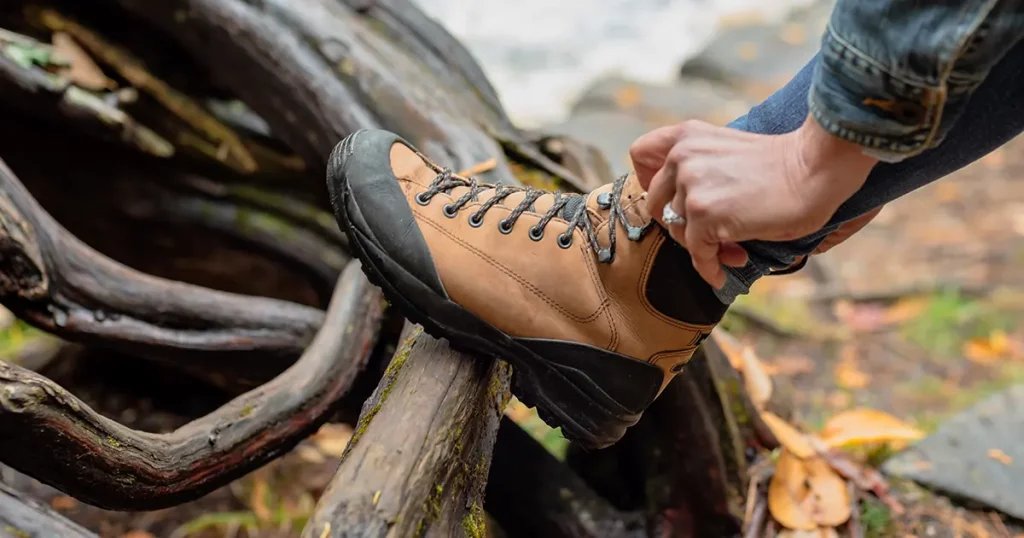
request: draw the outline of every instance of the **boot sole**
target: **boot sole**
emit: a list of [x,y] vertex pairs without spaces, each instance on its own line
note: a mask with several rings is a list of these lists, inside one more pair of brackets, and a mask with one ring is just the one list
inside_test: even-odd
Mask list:
[[429,335],[448,340],[453,349],[502,359],[513,366],[512,393],[525,404],[536,408],[541,419],[552,427],[561,427],[565,438],[589,449],[605,448],[621,439],[627,429],[638,421],[642,414],[628,412],[621,406],[613,410],[590,395],[601,394],[607,401],[608,395],[582,370],[550,362],[469,311],[436,292],[387,256],[369,232],[353,222],[353,218],[360,220],[361,213],[352,196],[346,178],[341,178],[338,195],[345,210],[338,220],[349,237],[353,252],[362,262],[361,267],[371,283],[381,288],[387,300],[398,308],[410,321],[420,324]]

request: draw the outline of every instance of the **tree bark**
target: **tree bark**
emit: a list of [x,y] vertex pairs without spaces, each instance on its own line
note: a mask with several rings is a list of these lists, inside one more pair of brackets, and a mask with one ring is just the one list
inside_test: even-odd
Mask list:
[[[365,280],[357,264],[350,266],[338,284],[324,326],[300,360],[274,380],[231,401],[216,411],[167,435],[149,434],[130,430],[97,414],[63,389],[37,374],[0,362],[0,458],[10,466],[83,501],[104,508],[120,510],[159,509],[192,500],[259,467],[291,449],[328,419],[336,401],[345,393],[374,345],[382,308],[379,292]],[[44,446],[47,450],[25,450],[32,446]]]

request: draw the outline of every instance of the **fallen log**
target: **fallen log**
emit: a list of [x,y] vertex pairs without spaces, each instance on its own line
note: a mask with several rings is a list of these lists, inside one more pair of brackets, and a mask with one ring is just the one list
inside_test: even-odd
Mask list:
[[11,489],[0,482],[0,538],[97,538],[97,535],[81,527],[50,508]]
[[[35,373],[0,362],[0,460],[14,468],[87,503],[110,509],[135,510],[164,508],[196,498],[259,467],[291,449],[328,419],[337,400],[346,392],[374,345],[382,309],[379,292],[364,279],[357,264],[351,265],[340,279],[323,327],[297,363],[270,382],[229,402],[220,409],[171,433],[160,435],[133,431],[97,414],[68,392]],[[45,446],[47,450],[25,450],[32,446]]]
[[502,362],[469,359],[450,350],[447,344],[427,336],[419,328],[408,330],[405,343],[396,353],[372,397],[366,403],[336,475],[318,503],[317,509],[302,536],[314,538],[368,536],[484,536],[483,495],[490,465],[492,447],[504,407],[510,395],[507,384],[509,367]]

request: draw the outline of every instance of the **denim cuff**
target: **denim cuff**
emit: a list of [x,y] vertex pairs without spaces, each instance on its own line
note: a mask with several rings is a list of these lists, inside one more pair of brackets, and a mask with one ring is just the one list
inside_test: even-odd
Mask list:
[[828,132],[840,138],[864,147],[864,153],[886,162],[897,162],[927,149],[935,142],[946,98],[945,89],[902,78],[845,40],[829,25],[822,40],[821,56],[815,71],[808,98],[809,112]]

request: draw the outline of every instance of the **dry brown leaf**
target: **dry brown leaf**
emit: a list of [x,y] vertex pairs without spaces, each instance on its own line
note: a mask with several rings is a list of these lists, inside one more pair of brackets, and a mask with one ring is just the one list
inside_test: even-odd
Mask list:
[[859,389],[867,387],[870,381],[870,376],[866,373],[859,369],[857,364],[858,356],[858,349],[855,343],[844,344],[840,352],[840,358],[834,369],[834,374],[836,382],[839,386],[850,389]]
[[85,89],[97,91],[112,89],[116,87],[116,83],[107,77],[101,69],[71,36],[62,32],[54,32],[52,42],[54,48],[60,57],[68,62],[69,67],[63,70],[61,75],[72,81],[76,85]]
[[266,473],[262,472],[257,472],[254,476],[254,484],[249,499],[249,508],[256,516],[261,521],[268,521],[272,516],[271,510],[267,504],[267,498],[269,491],[269,485],[266,478]]
[[345,424],[325,424],[320,429],[311,439],[320,451],[326,455],[336,457],[342,456],[352,436],[353,432],[352,428]]
[[775,472],[769,484],[768,499],[769,510],[773,518],[786,528],[800,530],[817,530],[817,525],[808,513],[800,506],[803,499],[800,494],[805,488],[807,474],[801,460],[796,457],[788,450],[784,448],[781,452],[776,464]]
[[1007,466],[1013,465],[1013,458],[1007,454],[1003,450],[993,448],[988,450],[987,453],[988,457],[1001,463]]
[[767,411],[762,413],[762,419],[766,425],[770,428],[780,444],[798,458],[808,458],[814,456],[815,450],[804,434],[782,419],[773,413]]
[[474,165],[466,170],[460,171],[457,175],[464,177],[469,177],[478,175],[494,169],[497,165],[497,159],[492,158]]
[[924,437],[924,432],[887,413],[877,410],[861,408],[843,412],[833,417],[826,423],[819,436],[828,448],[836,448],[849,445],[875,443],[905,442],[918,440]]
[[121,538],[156,538],[154,535],[148,532],[139,530],[134,530],[126,533],[121,536]]
[[640,87],[632,84],[630,84],[621,88],[615,92],[615,103],[621,108],[631,108],[639,104],[642,98],[642,91]]
[[774,518],[785,527],[798,530],[815,530],[822,526],[830,527],[844,523],[850,516],[849,494],[844,480],[836,474],[822,458],[800,459],[784,448],[776,464],[776,469],[769,487],[769,508]]
[[51,506],[56,510],[61,511],[74,510],[78,505],[78,501],[69,496],[62,495],[53,498],[50,502]]
[[928,308],[930,304],[930,299],[926,297],[910,297],[901,299],[885,309],[884,320],[887,325],[897,325],[915,319],[924,313]]
[[1008,336],[1004,331],[996,330],[987,337],[973,339],[964,343],[963,349],[963,353],[966,358],[976,363],[986,365],[994,364],[1009,356],[1012,350],[1011,343]]
[[846,452],[835,449],[830,449],[819,439],[811,437],[811,441],[819,455],[843,478],[853,483],[859,489],[872,492],[896,514],[904,514],[904,507],[889,494],[889,485],[883,476],[876,470],[855,461]]
[[765,364],[765,370],[771,375],[781,375],[794,376],[803,374],[813,372],[815,368],[815,362],[809,357],[805,355],[787,355],[774,358],[769,362]]
[[780,35],[780,39],[785,43],[794,46],[798,46],[804,44],[807,38],[807,32],[803,25],[791,23],[784,26]]
[[764,366],[751,347],[747,347],[743,353],[743,368],[742,373],[745,387],[752,401],[757,409],[763,409],[770,399],[773,391],[773,384],[771,378],[765,370]]
[[734,369],[742,373],[744,361],[743,357],[744,345],[739,342],[735,337],[720,327],[716,327],[712,332],[712,338],[719,347]]

